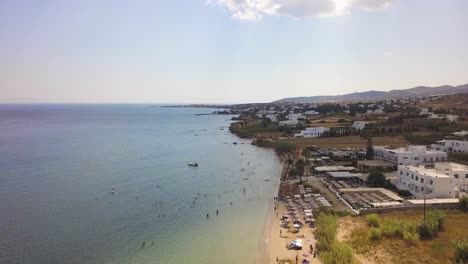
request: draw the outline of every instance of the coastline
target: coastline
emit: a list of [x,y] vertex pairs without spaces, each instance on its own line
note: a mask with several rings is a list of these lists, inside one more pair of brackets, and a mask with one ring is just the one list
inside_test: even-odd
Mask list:
[[278,172],[278,177],[274,184],[275,188],[273,194],[269,203],[268,210],[265,216],[263,229],[260,241],[259,240],[258,252],[254,262],[256,264],[266,264],[271,263],[271,259],[272,243],[271,243],[273,232],[272,232],[275,222],[275,210],[276,202],[273,198],[278,196],[281,182],[281,178],[283,177],[284,169],[284,161],[281,156],[275,154],[281,164],[279,174]]

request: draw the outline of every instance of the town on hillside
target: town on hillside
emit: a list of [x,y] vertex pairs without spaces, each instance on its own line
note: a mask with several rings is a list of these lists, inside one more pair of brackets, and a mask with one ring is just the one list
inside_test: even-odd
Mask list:
[[[330,253],[340,246],[322,245],[328,239],[321,237],[319,230],[328,229],[322,226],[335,221],[336,234],[330,235],[335,240],[341,240],[352,246],[356,258],[366,263],[397,263],[396,255],[388,250],[393,247],[402,252],[419,249],[419,253],[407,252],[406,260],[418,258],[415,263],[447,263],[453,256],[450,242],[467,233],[453,227],[445,228],[441,235],[427,235],[424,231],[425,219],[434,217],[442,221],[441,210],[447,213],[446,221],[457,226],[468,219],[466,214],[459,214],[458,208],[468,209],[468,94],[400,98],[394,99],[312,103],[287,103],[251,104],[228,106],[219,114],[235,114],[230,130],[242,138],[252,138],[252,144],[275,149],[284,166],[275,207],[280,236],[273,238],[274,243],[289,245],[284,249],[278,249],[276,258],[279,263],[294,263],[294,257],[303,254]],[[379,221],[381,226],[363,223],[363,218],[324,219],[323,211],[331,211],[339,215],[363,215]],[[447,244],[438,251],[434,251],[420,241],[431,238],[434,243]],[[295,237],[306,238],[315,249],[303,249],[303,239],[290,240]],[[402,226],[407,229],[398,231],[385,231],[388,226]],[[414,245],[407,248],[397,243],[402,240]],[[374,235],[382,242],[375,244]],[[374,245],[385,245],[385,250]],[[362,250],[362,244],[370,246]],[[357,239],[361,231],[361,240]],[[450,254],[439,254],[446,251]]]

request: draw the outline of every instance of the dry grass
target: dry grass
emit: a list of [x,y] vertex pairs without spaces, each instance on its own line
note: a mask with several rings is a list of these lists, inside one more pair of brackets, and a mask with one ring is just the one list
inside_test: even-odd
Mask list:
[[[457,239],[468,237],[468,228],[465,227],[468,220],[468,213],[463,213],[457,210],[445,210],[446,218],[444,224],[444,230],[438,233],[437,237],[431,240],[420,240],[413,243],[409,243],[401,239],[384,239],[376,245],[368,239],[370,251],[366,254],[357,256],[359,259],[366,258],[366,263],[382,263],[382,259],[378,256],[391,256],[391,263],[401,263],[405,264],[420,263],[436,264],[449,263],[453,255],[452,242]],[[390,218],[402,220],[409,223],[416,223],[422,219],[422,210],[411,211],[397,212],[382,214],[381,219]],[[359,230],[370,228],[362,225],[363,217],[349,218],[346,220],[359,223]],[[360,241],[360,245],[367,242]],[[354,226],[347,224],[345,226]],[[349,234],[350,230],[345,232]]]
[[[345,136],[343,137],[338,137],[316,138],[300,138],[288,139],[293,143],[294,143],[303,148],[312,145],[316,145],[322,148],[343,148],[347,147],[354,148],[365,148],[367,145],[367,139],[363,138],[359,136]],[[383,137],[374,137],[373,139],[374,145],[385,145],[398,147],[399,146],[404,146],[410,144],[403,136],[387,136]]]
[[422,105],[424,107],[433,107],[433,109],[453,109],[455,108],[468,110],[468,94],[457,94],[453,95],[450,95],[444,96],[440,98],[435,101],[427,103]]

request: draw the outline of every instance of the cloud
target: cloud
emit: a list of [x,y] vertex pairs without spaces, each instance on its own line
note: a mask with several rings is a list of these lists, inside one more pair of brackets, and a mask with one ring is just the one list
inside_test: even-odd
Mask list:
[[232,17],[242,20],[260,20],[265,16],[289,16],[297,18],[326,17],[340,16],[347,13],[354,7],[370,11],[388,7],[394,0],[207,0],[207,4],[217,5],[225,8],[232,13]]

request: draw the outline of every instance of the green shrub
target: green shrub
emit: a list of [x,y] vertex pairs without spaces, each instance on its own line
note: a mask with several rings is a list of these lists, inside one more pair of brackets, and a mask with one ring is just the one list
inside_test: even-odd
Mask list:
[[423,239],[431,239],[436,236],[438,228],[436,223],[433,221],[425,220],[427,221],[423,221],[420,223],[418,233],[419,231],[419,236]]
[[442,211],[438,210],[428,211],[427,215],[426,219],[427,219],[434,222],[434,225],[436,225],[437,231],[441,231],[443,230],[443,226],[446,216]]
[[322,262],[325,264],[349,264],[353,263],[353,255],[352,248],[347,244],[339,242],[335,242],[329,251],[323,253],[321,257]]
[[276,151],[280,154],[291,152],[295,151],[297,149],[297,145],[291,142],[287,141],[279,141],[276,146]]
[[370,238],[369,232],[365,229],[363,228],[360,228],[356,229],[351,233],[349,242],[350,242],[353,249],[357,254],[364,254],[370,252],[372,247],[376,245],[376,244],[371,242],[369,238]]
[[382,224],[381,228],[382,234],[383,236],[391,238],[402,238],[403,236],[404,226],[402,222],[398,220],[390,219],[386,219]]
[[415,244],[415,242],[419,240],[419,236],[418,233],[412,232],[405,230],[403,233],[403,239],[406,241],[412,243],[410,244]]
[[465,212],[468,211],[468,196],[462,196],[461,198],[460,196],[459,202],[459,206],[460,210]]
[[372,227],[371,226],[370,232],[370,236],[369,234],[370,239],[374,241],[378,241],[381,240],[382,236],[382,230],[380,228]]
[[468,239],[461,239],[453,242],[454,258],[454,262],[458,264],[464,264],[468,263]]
[[323,213],[319,213],[316,223],[316,229],[315,234],[317,241],[317,249],[320,251],[327,251],[331,249],[336,239],[336,232],[338,224],[336,216]]
[[379,227],[379,221],[380,223],[379,215],[375,214],[369,214],[371,215],[367,215],[366,219],[369,226],[374,227]]

